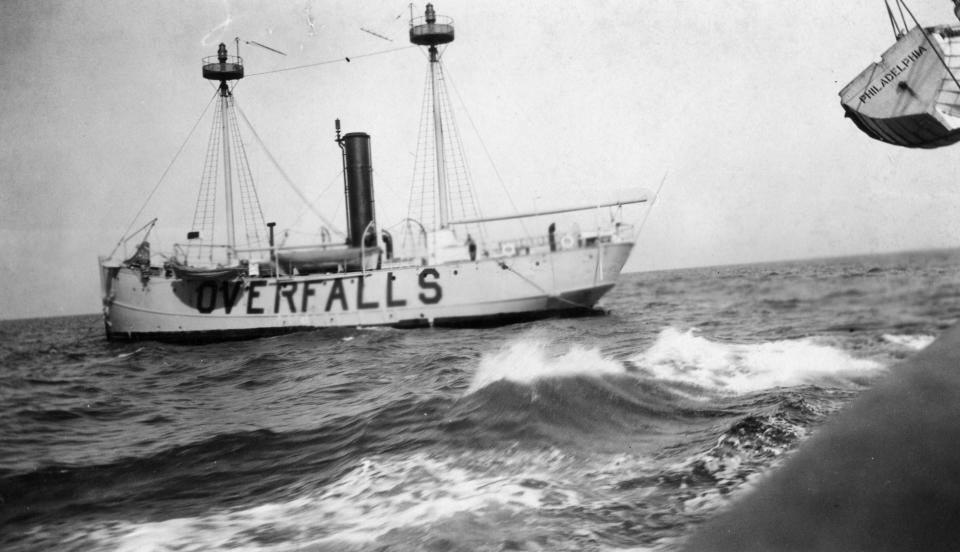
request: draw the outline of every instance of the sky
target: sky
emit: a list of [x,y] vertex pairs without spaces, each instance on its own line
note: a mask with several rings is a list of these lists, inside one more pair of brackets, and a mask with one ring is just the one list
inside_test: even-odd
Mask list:
[[[435,10],[455,20],[456,40],[442,53],[446,74],[466,115],[456,115],[486,215],[510,213],[509,197],[520,210],[547,209],[639,188],[662,191],[650,210],[632,212],[635,222],[646,220],[626,272],[960,246],[960,149],[915,150],[893,147],[867,138],[844,116],[837,93],[894,41],[882,1],[657,0],[589,3],[569,0],[530,2],[439,0]],[[108,255],[129,227],[159,216],[158,240],[167,245],[192,217],[209,125],[204,121],[191,133],[214,91],[200,76],[201,58],[214,55],[221,40],[234,51],[237,36],[248,76],[234,90],[239,105],[290,179],[324,212],[343,213],[339,150],[333,140],[333,120],[340,117],[346,130],[371,134],[378,209],[402,218],[413,165],[426,62],[423,52],[408,45],[409,1],[258,1],[4,0],[0,10],[0,319],[92,313],[100,311],[98,255]],[[251,159],[268,220],[303,220],[304,207],[263,159]],[[914,0],[909,4],[922,24],[956,24],[949,0]],[[286,53],[285,57],[245,43],[254,40]]]

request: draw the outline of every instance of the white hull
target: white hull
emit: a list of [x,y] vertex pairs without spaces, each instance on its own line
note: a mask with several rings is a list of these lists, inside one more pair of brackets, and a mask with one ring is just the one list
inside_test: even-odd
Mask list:
[[960,27],[933,27],[926,29],[916,27],[885,51],[880,60],[870,65],[840,91],[841,101],[847,116],[868,136],[888,143],[907,147],[936,148],[960,141],[960,89],[954,76],[960,69]]
[[633,242],[606,242],[595,246],[507,257],[451,262],[433,265],[388,267],[362,272],[271,277],[251,277],[233,281],[207,282],[179,280],[172,275],[156,274],[144,277],[138,268],[101,266],[106,332],[110,339],[202,340],[275,334],[301,329],[387,325],[391,326],[466,325],[537,317],[573,311],[589,311],[614,284],[633,247]]

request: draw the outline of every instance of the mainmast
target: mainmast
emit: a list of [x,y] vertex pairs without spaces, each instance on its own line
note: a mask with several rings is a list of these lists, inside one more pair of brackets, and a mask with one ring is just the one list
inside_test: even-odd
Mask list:
[[415,44],[429,47],[430,78],[431,84],[431,101],[433,110],[434,140],[437,180],[439,228],[447,228],[449,221],[446,174],[446,165],[444,155],[444,133],[439,96],[440,78],[438,45],[452,42],[454,38],[453,20],[446,17],[441,17],[439,23],[432,4],[428,3],[426,7],[425,16],[411,20],[410,41]]
[[207,80],[220,80],[219,91],[224,170],[225,200],[226,204],[227,260],[229,265],[236,250],[236,244],[233,199],[233,188],[231,178],[232,172],[231,167],[229,114],[232,96],[227,81],[243,79],[244,72],[241,58],[237,56],[228,56],[225,44],[220,42],[215,64],[212,57],[204,58],[203,75]]

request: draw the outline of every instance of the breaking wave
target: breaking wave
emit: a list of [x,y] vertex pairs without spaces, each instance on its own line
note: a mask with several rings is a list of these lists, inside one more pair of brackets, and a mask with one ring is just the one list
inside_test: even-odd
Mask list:
[[627,373],[627,368],[620,362],[604,357],[598,350],[574,346],[559,354],[551,354],[547,342],[538,340],[528,341],[524,340],[513,343],[507,348],[483,358],[466,394],[475,392],[497,381],[506,381],[523,384],[529,384],[545,378],[558,378],[582,376],[593,377],[608,375],[622,375]]
[[[548,379],[642,377],[691,385],[710,390],[742,394],[781,387],[858,383],[883,371],[886,364],[870,359],[858,358],[839,348],[820,342],[815,338],[772,341],[752,344],[728,343],[697,335],[695,330],[681,331],[671,326],[661,331],[654,343],[644,350],[623,360],[608,356],[596,349],[575,345],[564,348],[539,339],[519,339],[496,352],[483,356],[466,393],[471,394],[497,382],[508,382],[528,386]],[[886,335],[885,340],[899,346],[919,351],[934,339],[928,336],[898,336]]]
[[325,488],[306,493],[292,500],[272,502],[249,508],[144,523],[112,522],[96,528],[86,537],[76,536],[95,546],[105,546],[120,552],[158,549],[154,543],[164,543],[162,549],[189,551],[220,549],[288,550],[295,543],[295,549],[350,550],[379,539],[406,541],[417,541],[422,533],[444,531],[444,523],[462,516],[491,515],[497,517],[536,513],[574,506],[580,502],[578,493],[550,482],[552,470],[564,471],[574,464],[574,459],[555,450],[488,454],[434,455],[424,453],[377,455],[360,459],[353,469]]
[[884,334],[883,339],[888,342],[914,351],[919,351],[924,349],[932,343],[936,339],[934,336],[926,335],[904,335]]
[[855,383],[881,372],[886,366],[874,360],[857,358],[840,349],[819,343],[813,338],[774,341],[752,344],[724,343],[696,335],[695,330],[681,331],[671,327],[661,331],[654,345],[630,359],[638,367],[655,378],[689,384],[704,388],[735,393],[749,393],[767,389],[805,385]]

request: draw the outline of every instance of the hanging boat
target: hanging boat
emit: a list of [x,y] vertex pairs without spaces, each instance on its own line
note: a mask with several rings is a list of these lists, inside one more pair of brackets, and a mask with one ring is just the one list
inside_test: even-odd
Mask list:
[[[137,253],[100,258],[104,318],[107,338],[194,341],[252,337],[303,329],[384,325],[399,327],[481,325],[550,316],[591,313],[599,299],[613,287],[635,243],[635,227],[621,220],[623,205],[647,202],[646,194],[545,212],[483,217],[465,173],[451,122],[437,46],[454,41],[453,21],[435,14],[428,3],[425,16],[410,20],[409,40],[428,49],[429,63],[423,117],[428,138],[420,141],[423,175],[416,179],[407,218],[395,227],[384,227],[377,218],[369,135],[358,131],[341,135],[339,119],[336,123],[336,143],[340,146],[347,208],[346,233],[324,226],[320,244],[293,247],[275,242],[274,223],[264,222],[241,140],[230,82],[244,77],[243,61],[221,44],[217,56],[203,60],[203,77],[221,83],[193,225],[186,242],[154,262],[146,244],[156,219],[117,244],[139,243]],[[543,224],[544,234],[494,241],[486,226],[502,220],[609,207],[609,220],[582,233],[576,225]],[[217,189],[224,189],[226,244],[213,244]],[[335,233],[345,238],[340,243],[329,237]],[[237,232],[238,218],[246,230]]]
[[890,14],[897,40],[882,56],[879,61],[871,64],[841,90],[840,95],[845,114],[859,129],[872,138],[895,145],[914,148],[935,148],[952,144],[960,140],[960,84],[956,76],[960,67],[960,27],[954,26],[914,27],[908,32],[903,31],[890,10]]

